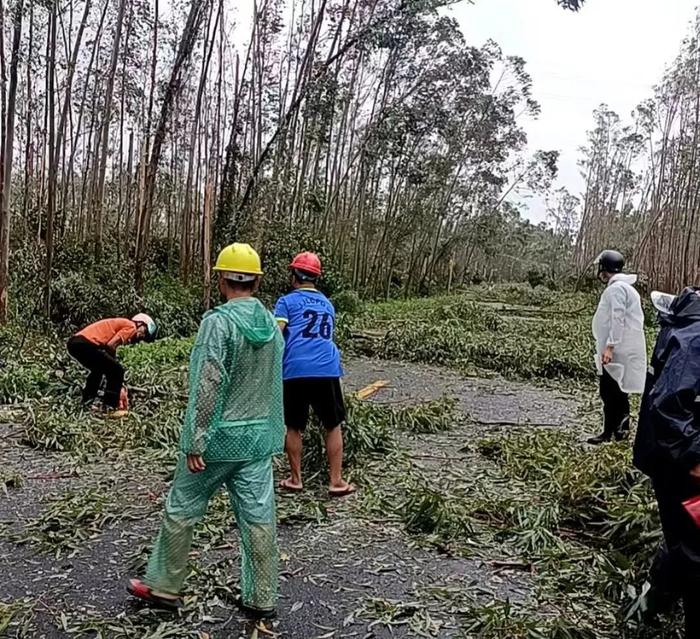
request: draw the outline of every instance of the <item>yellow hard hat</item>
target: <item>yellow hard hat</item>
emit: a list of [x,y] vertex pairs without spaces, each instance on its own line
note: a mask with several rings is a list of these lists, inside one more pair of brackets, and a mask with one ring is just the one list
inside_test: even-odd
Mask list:
[[261,267],[261,261],[257,252],[248,243],[234,243],[224,248],[220,253],[213,271],[219,271],[232,273],[258,276],[263,274]]

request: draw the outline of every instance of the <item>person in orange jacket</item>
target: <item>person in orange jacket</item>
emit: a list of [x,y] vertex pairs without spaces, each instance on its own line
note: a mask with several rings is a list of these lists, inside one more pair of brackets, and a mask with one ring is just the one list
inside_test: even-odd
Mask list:
[[120,413],[126,409],[126,395],[123,388],[124,369],[116,357],[117,347],[144,340],[153,342],[157,333],[156,324],[150,316],[140,313],[130,319],[124,318],[112,318],[104,319],[89,325],[70,338],[67,344],[67,349],[70,355],[90,372],[82,392],[82,400],[85,406],[91,404],[96,398],[103,379],[106,383],[103,399],[104,406],[108,413]]

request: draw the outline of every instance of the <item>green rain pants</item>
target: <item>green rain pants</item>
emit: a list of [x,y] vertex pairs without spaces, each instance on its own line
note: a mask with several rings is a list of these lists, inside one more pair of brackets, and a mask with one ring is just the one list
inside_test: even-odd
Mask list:
[[170,492],[165,505],[165,516],[149,561],[144,583],[156,591],[176,595],[181,594],[183,583],[188,573],[187,564],[195,525],[205,516],[210,498],[222,487],[226,486],[240,533],[241,561],[241,591],[243,605],[262,611],[274,610],[277,602],[278,578],[278,556],[272,462],[271,456],[262,460],[239,462],[208,462],[205,470],[195,474],[188,470],[185,456],[181,455]]

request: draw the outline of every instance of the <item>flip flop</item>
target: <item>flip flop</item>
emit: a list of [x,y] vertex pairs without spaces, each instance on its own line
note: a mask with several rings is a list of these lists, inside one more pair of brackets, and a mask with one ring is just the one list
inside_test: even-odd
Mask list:
[[109,410],[104,413],[104,417],[107,419],[122,419],[128,416],[128,411],[124,410],[116,409],[112,409],[114,410]]
[[355,493],[357,489],[354,485],[348,483],[345,487],[340,489],[336,489],[330,488],[329,491],[329,496],[333,498],[339,498],[347,496]]
[[179,610],[184,605],[181,596],[176,599],[171,599],[159,596],[153,593],[149,587],[141,581],[137,579],[131,579],[127,587],[127,592],[136,598],[152,606],[173,611]]
[[284,479],[279,482],[279,486],[281,490],[291,493],[299,493],[303,491],[303,486],[296,486],[290,483],[290,480]]

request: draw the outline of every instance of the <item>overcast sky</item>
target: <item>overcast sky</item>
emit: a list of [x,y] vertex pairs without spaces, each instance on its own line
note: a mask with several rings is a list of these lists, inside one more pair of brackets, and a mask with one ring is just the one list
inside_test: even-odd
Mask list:
[[[694,17],[698,0],[586,0],[585,7],[577,14],[560,9],[554,0],[475,0],[474,5],[464,1],[450,10],[461,26],[470,43],[480,45],[489,38],[500,44],[505,54],[519,55],[525,59],[534,84],[534,97],[541,103],[542,111],[539,120],[525,124],[531,149],[557,149],[561,151],[559,182],[573,193],[579,195],[583,187],[577,166],[578,148],[585,143],[585,136],[592,123],[592,111],[603,101],[625,119],[639,102],[647,97],[669,63],[674,59]],[[545,218],[542,203],[531,202],[529,216],[536,222]]]

